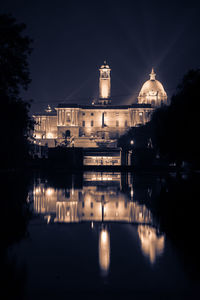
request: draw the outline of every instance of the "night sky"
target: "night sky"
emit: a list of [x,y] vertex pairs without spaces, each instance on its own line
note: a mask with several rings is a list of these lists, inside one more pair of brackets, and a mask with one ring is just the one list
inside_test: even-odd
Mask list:
[[150,71],[153,66],[157,74],[156,78],[162,82],[169,97],[173,94],[184,73],[193,68],[199,68],[200,48],[200,1],[155,1],[151,0],[127,1],[69,1],[59,0],[55,1],[17,0],[2,0],[1,5],[1,13],[10,13],[20,22],[24,22],[27,26],[26,33],[35,41],[32,45],[34,49],[30,59],[30,69],[32,81],[28,91],[22,96],[26,99],[33,99],[32,112],[42,111],[48,104],[55,105],[62,102],[87,104],[91,103],[92,99],[98,96],[98,89],[99,67],[105,59],[111,68],[112,104],[130,104],[135,101],[143,83],[148,80]]

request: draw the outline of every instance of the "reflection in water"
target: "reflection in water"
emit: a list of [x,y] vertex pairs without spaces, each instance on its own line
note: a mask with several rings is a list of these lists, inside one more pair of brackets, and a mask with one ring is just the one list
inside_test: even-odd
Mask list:
[[140,240],[141,244],[141,248],[144,255],[147,256],[152,264],[155,262],[157,256],[161,255],[163,253],[164,249],[164,242],[165,240],[164,235],[159,235],[155,228],[151,227],[147,225],[139,225],[138,228],[138,233]]
[[135,201],[133,201],[133,188],[131,187],[129,196],[123,193],[120,189],[121,183],[119,182],[119,174],[114,174],[113,179],[108,186],[101,183],[108,179],[110,182],[111,174],[99,176],[101,175],[90,174],[84,177],[87,179],[81,190],[73,187],[66,189],[57,189],[50,187],[45,183],[38,182],[34,187],[33,193],[34,207],[34,212],[45,215],[45,221],[46,219],[48,224],[51,220],[55,222],[62,222],[69,223],[87,221],[121,221],[126,222],[152,224],[152,217],[151,213],[144,204],[142,205]]
[[[72,177],[71,185],[66,188],[56,188],[49,186],[47,181],[43,182],[39,181],[34,185],[33,193],[34,209],[35,213],[42,214],[48,225],[51,222],[68,223],[91,222],[91,229],[95,227],[95,222],[101,222],[104,226],[101,228],[99,236],[99,263],[103,276],[108,273],[110,262],[110,238],[108,230],[105,225],[105,222],[119,222],[134,223],[138,224],[138,233],[141,244],[141,249],[144,255],[149,257],[150,262],[154,263],[157,256],[163,252],[164,248],[164,236],[158,236],[156,229],[152,228],[153,222],[152,214],[145,204],[140,204],[136,198],[138,194],[134,189],[129,176],[128,177],[128,184],[124,186],[124,181],[121,177],[121,173],[108,173],[88,172],[83,175],[84,182],[82,187],[76,188]],[[147,192],[148,197],[153,191],[149,192],[148,187]],[[122,192],[127,190],[128,193]]]
[[99,263],[102,275],[105,276],[108,274],[110,263],[110,236],[108,231],[107,228],[102,227],[100,231],[99,238]]
[[121,173],[117,172],[113,173],[109,172],[85,172],[83,176],[85,181],[116,181],[120,182],[121,180]]

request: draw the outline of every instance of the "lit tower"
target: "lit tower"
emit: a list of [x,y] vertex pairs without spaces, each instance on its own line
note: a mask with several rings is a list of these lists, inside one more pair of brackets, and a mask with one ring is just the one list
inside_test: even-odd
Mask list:
[[99,72],[100,70],[99,87],[99,104],[105,105],[110,104],[111,104],[111,82],[110,73],[111,69],[110,69],[109,65],[106,64],[106,61],[104,61],[104,64],[100,67]]

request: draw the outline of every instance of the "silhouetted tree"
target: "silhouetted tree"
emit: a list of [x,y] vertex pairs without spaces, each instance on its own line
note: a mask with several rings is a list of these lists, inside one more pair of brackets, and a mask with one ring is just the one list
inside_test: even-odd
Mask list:
[[155,146],[159,151],[162,154],[166,156],[171,160],[173,160],[180,164],[183,161],[193,162],[195,163],[199,162],[200,147],[198,139],[200,126],[199,121],[200,95],[199,91],[200,87],[200,69],[195,70],[191,70],[184,76],[180,85],[178,86],[176,94],[172,96],[171,103],[168,107],[164,107],[157,110],[153,114],[151,122],[152,130],[152,138]]
[[5,15],[0,15],[0,100],[1,106],[0,129],[0,141],[1,145],[0,149],[1,167],[7,168],[21,166],[27,155],[28,151],[27,142],[29,131],[32,125],[32,122],[28,114],[30,105],[30,103],[23,101],[20,96],[20,92],[22,89],[26,90],[30,82],[30,78],[28,64],[28,58],[32,50],[30,47],[31,41],[29,37],[23,35],[23,32],[26,27],[25,24],[17,24],[15,19],[12,16],[3,14]]

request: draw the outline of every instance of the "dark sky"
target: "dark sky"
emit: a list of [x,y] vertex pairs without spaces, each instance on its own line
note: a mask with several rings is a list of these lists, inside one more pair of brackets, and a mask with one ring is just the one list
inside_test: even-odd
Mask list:
[[73,103],[91,103],[92,98],[98,95],[98,83],[99,73],[98,69],[105,59],[112,69],[112,104],[128,104],[133,103],[137,96],[143,83],[148,79],[152,67],[154,67],[157,74],[157,79],[161,81],[170,97],[175,90],[185,72],[192,68],[199,68],[200,46],[200,1],[196,0],[185,1],[156,1],[152,0],[124,1],[95,1],[39,0],[2,0],[1,5],[1,13],[12,13],[18,22],[24,22],[27,26],[27,34],[34,39],[33,47],[34,49],[30,59],[30,67],[32,82],[28,91],[23,97],[34,100],[31,111],[40,111],[48,104],[55,105],[60,102]]

